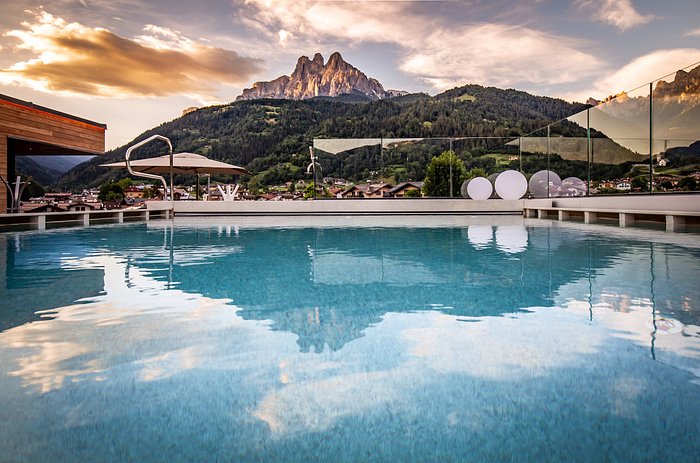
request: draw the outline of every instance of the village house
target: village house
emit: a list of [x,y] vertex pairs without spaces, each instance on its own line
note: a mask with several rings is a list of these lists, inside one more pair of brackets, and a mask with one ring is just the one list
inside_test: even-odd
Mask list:
[[349,185],[349,183],[346,179],[342,178],[326,177],[323,178],[323,183],[330,185],[337,186],[345,186]]
[[404,182],[389,190],[389,194],[394,197],[400,198],[405,196],[407,192],[413,191],[417,191],[420,197],[422,196],[421,191],[424,185],[424,182]]
[[125,197],[132,198],[143,198],[144,194],[144,187],[142,186],[130,186],[123,190],[124,194]]
[[385,198],[390,196],[389,191],[394,187],[387,183],[382,183],[376,184],[370,184],[369,187],[365,193],[364,198]]
[[341,193],[342,198],[364,198],[367,190],[369,186],[367,185],[353,185]]
[[73,212],[80,212],[98,210],[100,209],[100,206],[94,203],[83,202],[81,201],[79,202],[72,202],[67,205],[67,210]]
[[65,212],[68,210],[54,204],[48,203],[23,203],[20,209],[22,213],[57,212]]
[[112,210],[121,209],[129,206],[129,205],[124,197],[121,201],[104,201],[103,204],[103,208],[106,210]]
[[46,200],[49,202],[61,203],[64,202],[66,203],[70,201],[72,193],[68,192],[48,192],[44,194],[45,201]]

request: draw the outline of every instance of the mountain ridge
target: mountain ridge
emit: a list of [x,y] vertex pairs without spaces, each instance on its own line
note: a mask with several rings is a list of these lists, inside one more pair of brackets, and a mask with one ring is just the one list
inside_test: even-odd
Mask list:
[[363,94],[373,100],[387,98],[404,93],[396,90],[386,91],[380,82],[376,79],[367,77],[362,71],[345,61],[339,52],[333,52],[326,63],[321,53],[316,53],[312,60],[305,56],[298,58],[295,68],[289,76],[283,75],[271,81],[263,81],[255,82],[251,88],[247,88],[237,97],[236,101],[266,98],[302,100],[321,96],[336,97],[345,94]]

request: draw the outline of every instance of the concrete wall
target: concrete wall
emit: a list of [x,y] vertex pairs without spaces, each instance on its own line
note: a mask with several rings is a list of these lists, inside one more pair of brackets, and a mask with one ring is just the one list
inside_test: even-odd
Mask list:
[[[452,214],[521,214],[523,209],[523,200],[508,201],[502,200],[477,201],[460,199],[359,199],[353,200],[278,201],[242,201],[226,202],[222,201],[202,202],[186,201],[174,202],[174,210],[176,215],[284,215],[362,215],[421,214],[429,215]],[[148,202],[148,209],[153,210],[169,206],[169,202]]]
[[656,194],[652,195],[601,196],[574,198],[551,198],[552,207],[585,208],[623,210],[675,211],[680,212],[700,212],[700,194]]
[[[498,200],[479,201],[460,199],[368,199],[300,201],[242,201],[226,202],[220,201],[204,202],[186,201],[174,202],[175,215],[371,215],[409,214],[428,215],[453,214],[457,215],[482,214],[521,214],[524,208],[549,207],[594,208],[598,209],[700,212],[700,194],[668,195],[643,195],[517,200],[512,201]],[[147,205],[148,209],[154,211],[169,209],[171,202],[149,201]]]

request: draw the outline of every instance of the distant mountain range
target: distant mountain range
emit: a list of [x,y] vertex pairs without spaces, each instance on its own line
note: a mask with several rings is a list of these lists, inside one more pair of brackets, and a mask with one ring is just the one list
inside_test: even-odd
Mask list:
[[51,185],[57,181],[62,175],[76,166],[94,157],[95,156],[68,156],[61,155],[57,156],[20,156],[16,157],[16,170],[20,173],[24,175],[32,176],[34,180],[45,186]]
[[700,129],[697,124],[700,119],[700,66],[688,71],[679,70],[671,82],[660,80],[653,85],[651,101],[649,97],[649,88],[642,88],[630,93],[624,92],[601,101],[590,99],[589,104],[597,105],[591,112],[590,120],[592,128],[632,151],[648,155],[649,151],[649,136],[650,106],[653,112],[654,154],[663,153],[668,147],[687,146],[700,138]]
[[271,81],[254,83],[252,88],[245,89],[235,100],[248,100],[265,98],[280,99],[306,99],[325,96],[332,97],[343,95],[360,95],[372,100],[405,95],[407,92],[392,90],[386,90],[378,80],[368,77],[358,69],[345,61],[339,53],[335,52],[329,58],[328,62],[324,63],[324,58],[320,53],[316,53],[311,61],[307,56],[300,56],[293,72],[289,76],[283,75]]

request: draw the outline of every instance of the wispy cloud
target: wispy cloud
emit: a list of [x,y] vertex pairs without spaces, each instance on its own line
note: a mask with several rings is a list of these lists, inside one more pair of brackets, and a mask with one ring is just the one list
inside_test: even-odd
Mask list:
[[638,12],[633,5],[631,0],[577,0],[576,2],[580,9],[586,10],[592,12],[592,17],[597,21],[611,25],[622,31],[628,30],[633,27],[648,23],[654,19],[654,15],[643,15]]
[[[700,60],[700,49],[668,49],[658,50],[635,59],[615,72],[599,81],[597,86],[602,89],[606,89],[613,94],[635,88],[660,78],[673,79],[675,72]],[[660,72],[674,71],[672,75],[666,76],[660,75]]]
[[675,71],[671,74],[664,76],[659,73],[675,70],[680,70],[700,61],[700,49],[685,49],[662,49],[636,58],[620,68],[595,81],[591,87],[564,95],[559,95],[563,98],[574,101],[585,101],[588,97],[603,98],[609,95],[614,95],[624,91],[639,89],[634,95],[638,96],[648,93],[648,83],[660,79],[668,81],[673,80],[675,76]]
[[481,83],[500,86],[510,86],[523,83],[554,84],[571,82],[597,70],[601,64],[598,59],[571,46],[565,39],[554,37],[532,29],[496,24],[477,24],[451,30],[442,30],[428,35],[420,49],[411,50],[400,67],[405,71],[420,77],[438,89],[444,89],[466,83]]
[[40,91],[82,95],[119,97],[184,95],[203,101],[216,101],[215,92],[222,85],[238,85],[247,83],[253,74],[261,70],[259,60],[243,57],[233,51],[209,46],[182,36],[179,32],[152,25],[145,26],[143,34],[132,40],[121,37],[103,28],[92,28],[76,22],[70,23],[45,11],[38,11],[31,22],[22,22],[23,29],[13,30],[5,34],[20,41],[14,48],[31,52],[35,57],[14,64],[0,71],[0,83],[26,86]]
[[287,46],[294,42],[323,43],[336,43],[348,46],[370,43],[397,45],[399,49],[399,69],[424,81],[439,90],[466,83],[507,86],[526,83],[549,84],[572,82],[599,69],[601,62],[595,57],[579,49],[579,44],[572,40],[527,27],[493,23],[471,23],[454,26],[447,17],[426,13],[424,2],[366,2],[359,9],[356,3],[303,0],[294,2],[267,0],[246,0],[240,20],[248,26]]
[[691,30],[685,33],[686,36],[696,36],[700,37],[700,28],[692,30]]

